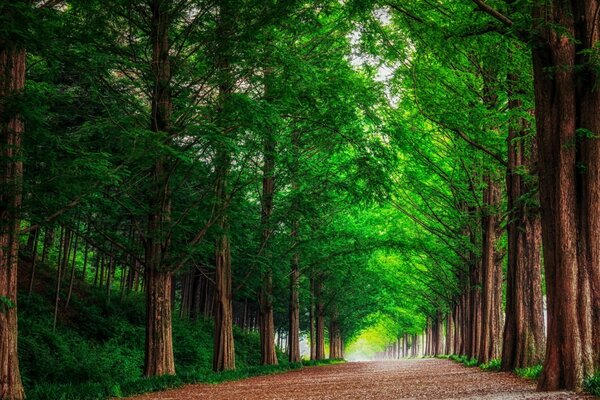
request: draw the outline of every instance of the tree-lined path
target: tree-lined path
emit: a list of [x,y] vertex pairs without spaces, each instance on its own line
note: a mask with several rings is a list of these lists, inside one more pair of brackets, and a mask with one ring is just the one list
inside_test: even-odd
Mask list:
[[408,359],[396,361],[358,362],[317,367],[281,374],[259,377],[216,385],[191,385],[179,389],[134,397],[130,400],[173,400],[177,399],[244,400],[306,400],[377,399],[381,400],[396,399],[555,399],[584,399],[593,397],[563,391],[559,392],[544,393],[535,391],[535,383],[517,377],[509,373],[488,373],[475,368],[468,368],[448,360],[436,359]]
[[[303,364],[331,364],[341,360],[431,359],[426,361],[338,365],[219,386],[181,389],[211,398],[329,396],[336,398],[536,396],[533,383],[480,371],[504,371],[537,380],[537,392],[570,391],[600,395],[600,0],[0,0],[0,400],[97,400],[138,395],[196,383],[219,382],[299,369]],[[480,369],[470,369],[435,359],[443,356]]]

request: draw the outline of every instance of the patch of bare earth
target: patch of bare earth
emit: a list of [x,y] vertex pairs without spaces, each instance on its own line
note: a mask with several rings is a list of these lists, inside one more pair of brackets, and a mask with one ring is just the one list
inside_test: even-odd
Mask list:
[[565,392],[540,393],[535,391],[535,383],[517,377],[512,374],[484,372],[476,368],[468,368],[448,360],[432,359],[416,359],[395,361],[351,363],[307,368],[280,374],[258,377],[215,385],[198,384],[185,386],[179,389],[143,395],[131,398],[137,400],[189,400],[199,399],[222,400],[297,400],[320,399],[324,400],[351,399],[376,399],[380,400],[393,399],[590,399],[594,397]]

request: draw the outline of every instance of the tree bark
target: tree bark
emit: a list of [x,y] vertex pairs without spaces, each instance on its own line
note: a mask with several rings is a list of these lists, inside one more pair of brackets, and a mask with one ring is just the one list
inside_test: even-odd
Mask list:
[[497,182],[488,174],[485,179],[487,186],[484,192],[484,197],[483,202],[484,206],[482,226],[483,230],[481,271],[482,281],[481,304],[481,324],[479,353],[477,358],[480,363],[484,364],[488,363],[498,352],[498,344],[497,335],[499,323],[496,308],[498,292],[502,288],[497,286],[497,275],[500,271],[497,268],[495,247],[497,238],[496,233],[498,223],[497,218],[497,210],[500,200],[500,193]]
[[315,284],[316,288],[315,292],[316,302],[316,311],[315,344],[315,360],[323,360],[325,357],[325,340],[324,342],[325,329],[324,322],[325,324],[324,309],[324,305],[322,297],[323,286],[322,281],[322,277],[318,277]]
[[[168,178],[165,156],[159,153],[152,170],[152,187],[150,191],[150,197],[145,250],[145,258],[146,322],[145,363],[144,376],[155,376],[175,374],[175,369],[172,340],[172,307],[171,302],[172,274],[165,265],[169,244],[166,238],[171,211]],[[152,76],[154,80],[151,103],[151,130],[167,141],[171,127],[172,105],[170,82],[171,78],[169,33],[169,0],[151,0],[151,15]]]
[[[235,357],[233,333],[232,289],[231,254],[229,239],[229,224],[227,210],[229,199],[228,187],[227,183],[231,161],[229,152],[222,140],[217,146],[217,152],[215,160],[216,178],[216,198],[220,215],[217,225],[220,231],[216,240],[215,251],[215,263],[214,314],[215,326],[213,360],[214,371],[235,370]],[[217,33],[220,39],[216,50],[215,65],[220,75],[218,104],[217,109],[217,125],[221,130],[221,134],[225,140],[227,130],[223,118],[224,106],[233,91],[233,83],[230,74],[229,60],[227,56],[229,43],[228,39],[231,33],[232,25],[232,4],[228,1],[221,1],[219,5],[219,11],[217,23]]]
[[[17,354],[17,278],[19,247],[20,211],[22,200],[22,187],[23,165],[21,159],[21,144],[24,131],[24,122],[19,114],[12,112],[7,102],[23,93],[25,82],[25,49],[10,41],[0,38],[0,176],[0,346],[0,400],[19,400],[24,398],[24,391],[21,379]],[[25,3],[23,0],[14,3]]]
[[[525,141],[526,129],[525,121],[519,121],[516,128],[509,128],[508,145],[509,150],[507,176],[508,221],[507,226],[508,247],[506,317],[503,339],[501,370],[508,371],[540,364],[543,360],[545,344],[541,268],[541,229],[539,211],[534,207],[528,206],[522,198],[536,189],[523,179],[518,169],[527,168],[530,172],[537,162],[537,147],[534,142],[530,144]],[[522,101],[511,99],[508,106],[514,110],[522,107]],[[509,81],[514,81],[517,77],[509,76]]]
[[[274,317],[273,304],[271,258],[270,245],[270,241],[273,230],[271,226],[271,218],[273,210],[273,202],[275,186],[275,140],[272,133],[269,129],[265,134],[263,154],[263,172],[262,187],[261,210],[261,250],[267,260],[268,266],[263,278],[261,290],[259,298],[260,320],[261,364],[266,365],[274,365],[278,364],[274,340]],[[265,72],[266,79],[270,78],[270,71]]]
[[596,139],[600,125],[598,81],[590,53],[599,40],[599,2],[595,0],[578,0],[566,1],[555,0],[537,4],[533,10],[534,29],[539,32],[533,52],[537,136],[539,149],[540,197],[548,309],[548,335],[543,372],[538,384],[539,390],[580,389],[584,376],[593,374],[593,344],[591,330],[592,316],[591,303],[596,304],[598,293],[592,294],[591,286],[597,287],[598,255],[597,231],[598,223],[598,144]]
[[[299,253],[296,252],[292,255],[290,281],[290,298],[289,321],[288,350],[289,356],[289,362],[294,363],[300,362],[300,338],[299,334],[300,328],[300,320],[299,297],[298,291],[299,285]],[[295,239],[297,236],[297,225],[296,223],[291,235]]]

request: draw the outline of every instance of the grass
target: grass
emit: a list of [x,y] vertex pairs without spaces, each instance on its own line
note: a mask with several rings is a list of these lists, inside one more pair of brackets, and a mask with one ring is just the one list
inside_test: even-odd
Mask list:
[[515,372],[518,376],[526,379],[537,380],[540,376],[542,372],[542,365],[537,365],[533,366],[524,368],[519,368],[515,369]]

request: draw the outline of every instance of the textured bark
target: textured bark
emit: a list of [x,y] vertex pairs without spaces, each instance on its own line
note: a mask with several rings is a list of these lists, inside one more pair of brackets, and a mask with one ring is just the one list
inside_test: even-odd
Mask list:
[[316,343],[315,320],[315,310],[316,306],[315,301],[315,281],[314,276],[312,270],[310,274],[309,285],[310,298],[309,311],[309,319],[310,353],[310,360],[316,360]]
[[146,268],[145,279],[147,283],[146,288],[146,304],[147,308],[146,312],[147,316],[146,323],[146,346],[144,376],[157,376],[175,373],[175,368],[172,343],[172,329],[171,322],[172,316],[171,297],[172,275],[170,271],[160,271],[155,268]]
[[214,316],[215,326],[214,341],[213,370],[218,371],[231,370],[235,369],[235,357],[233,335],[232,291],[231,286],[231,265],[229,241],[227,234],[222,234],[216,244],[216,267],[214,303]]
[[33,291],[33,289],[35,278],[37,262],[38,245],[40,229],[36,229],[35,232],[34,242],[31,253],[31,273],[30,277],[28,293],[28,297],[30,297]]
[[[520,121],[509,130],[508,144],[509,150],[507,176],[508,221],[507,226],[508,247],[506,317],[503,338],[501,370],[507,371],[539,364],[543,361],[545,343],[542,291],[541,260],[541,229],[539,211],[523,202],[523,197],[534,190],[523,178],[519,172],[520,168],[532,169],[538,160],[535,142],[529,144],[523,136],[527,135],[525,121]],[[509,107],[516,110],[522,106],[520,100],[510,100]],[[509,80],[514,81],[515,77],[509,76]]]
[[[577,17],[576,34],[579,40],[579,45],[576,62],[577,65],[584,65],[577,78],[578,123],[582,133],[582,139],[579,144],[578,161],[578,167],[582,169],[579,181],[581,197],[578,205],[581,215],[580,219],[581,251],[580,256],[583,264],[581,274],[587,276],[589,281],[591,316],[588,326],[593,328],[591,334],[591,347],[586,348],[592,352],[595,373],[600,369],[600,292],[600,211],[600,143],[598,139],[600,132],[600,79],[598,65],[600,38],[600,0],[575,0],[574,7]],[[585,362],[588,356],[584,354]],[[595,49],[592,53],[588,49]],[[580,279],[586,279],[583,275]]]
[[[218,147],[215,159],[216,178],[215,194],[220,214],[218,222],[219,233],[215,245],[215,261],[214,316],[215,327],[214,336],[213,367],[214,371],[235,370],[235,355],[233,333],[232,286],[231,253],[229,239],[229,225],[227,208],[229,203],[229,197],[228,180],[231,158],[223,140]],[[220,74],[218,107],[217,108],[217,124],[221,130],[221,135],[226,138],[227,130],[222,119],[225,105],[233,91],[233,83],[230,74],[229,60],[227,56],[228,40],[231,33],[232,21],[232,4],[228,1],[221,1],[219,5],[219,13],[217,23],[217,31],[220,38],[219,44],[216,50],[215,65]]]
[[316,302],[316,309],[315,338],[315,360],[323,360],[325,357],[325,342],[324,338],[325,332],[325,326],[324,305],[322,295],[323,286],[321,277],[318,277],[316,284],[315,282],[316,288],[315,292]]
[[485,178],[487,186],[484,192],[483,204],[487,207],[484,211],[482,226],[483,230],[482,245],[481,280],[482,280],[481,303],[481,322],[479,352],[477,358],[480,363],[486,364],[499,353],[498,348],[499,317],[496,310],[497,301],[501,287],[497,287],[497,275],[502,272],[498,270],[496,260],[496,252],[495,250],[497,238],[496,232],[498,223],[497,210],[500,200],[500,193],[497,182],[489,175]]
[[597,291],[592,301],[590,286],[597,283],[593,277],[597,271],[597,230],[598,206],[598,145],[596,137],[600,124],[598,82],[592,65],[584,63],[590,55],[586,51],[598,42],[599,6],[598,0],[580,0],[566,1],[555,0],[537,4],[533,11],[535,27],[538,32],[538,40],[533,50],[534,79],[536,106],[537,136],[539,149],[540,197],[548,309],[548,339],[543,372],[538,384],[540,390],[580,389],[584,376],[593,373],[593,347],[591,331],[591,302],[596,303]]
[[449,355],[454,354],[454,327],[455,323],[454,318],[454,313],[453,311],[446,315],[446,346],[444,350],[444,354]]
[[[145,253],[146,328],[144,376],[157,376],[175,373],[171,326],[172,310],[171,300],[172,276],[164,264],[169,243],[166,237],[167,225],[170,219],[170,191],[168,185],[168,170],[164,156],[159,155],[152,170],[152,187],[150,191],[150,212],[148,216]],[[169,55],[170,44],[168,35],[169,23],[168,0],[151,0],[151,32],[153,89],[151,103],[151,130],[165,137],[169,134],[171,126],[172,102],[170,86],[171,74]],[[107,289],[108,291],[111,272],[109,262]]]
[[[11,112],[7,104],[8,100],[22,93],[25,83],[25,50],[13,43],[0,38],[0,189],[0,400],[19,400],[25,397],[20,375],[17,353],[17,277],[19,246],[20,210],[22,199],[22,181],[23,167],[21,159],[21,143],[24,130],[24,124],[20,116]],[[21,0],[14,3],[23,3]]]
[[[262,228],[261,237],[261,250],[269,264],[271,260],[270,241],[273,230],[271,226],[271,218],[273,210],[273,203],[275,184],[274,170],[275,168],[275,141],[271,131],[267,131],[264,139],[263,160],[262,198],[261,199],[261,224]],[[272,272],[270,264],[263,277],[261,290],[259,298],[260,320],[261,365],[274,365],[278,364],[274,340],[274,320],[272,282]],[[267,72],[265,74],[268,80],[271,73]]]
[[330,350],[329,359],[339,359],[343,358],[343,346],[341,334],[339,328],[338,320],[337,315],[334,314],[331,318],[329,328],[329,338]]
[[[289,361],[293,363],[296,362],[300,362],[300,339],[299,335],[300,325],[299,294],[298,295],[299,283],[299,253],[297,251],[292,255],[290,281],[290,298],[289,321],[288,349]],[[292,236],[296,239],[297,233],[297,224],[293,229]]]

